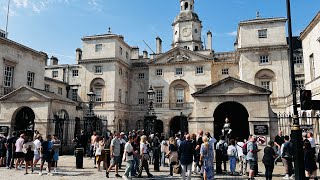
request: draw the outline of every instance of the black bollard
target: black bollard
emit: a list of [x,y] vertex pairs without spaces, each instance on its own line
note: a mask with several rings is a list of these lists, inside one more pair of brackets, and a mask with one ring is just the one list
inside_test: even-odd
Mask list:
[[79,169],[83,169],[83,162],[84,148],[76,148],[75,152],[76,158],[76,168]]

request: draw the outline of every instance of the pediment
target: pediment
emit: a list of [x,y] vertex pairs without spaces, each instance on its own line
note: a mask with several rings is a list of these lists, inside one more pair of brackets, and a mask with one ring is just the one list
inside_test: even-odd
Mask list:
[[159,64],[178,63],[190,62],[206,60],[210,60],[210,58],[209,57],[198,53],[194,51],[191,51],[187,49],[179,47],[177,47],[159,56],[150,62],[149,64]]
[[50,98],[45,96],[45,95],[39,93],[30,88],[23,86],[12,92],[0,98],[0,101],[3,102],[44,102],[50,100]]
[[249,83],[240,80],[232,77],[228,77],[201,90],[192,94],[192,96],[196,97],[207,96],[222,96],[220,95],[229,96],[235,96],[244,95],[242,96],[249,95],[270,95],[272,92],[268,90]]

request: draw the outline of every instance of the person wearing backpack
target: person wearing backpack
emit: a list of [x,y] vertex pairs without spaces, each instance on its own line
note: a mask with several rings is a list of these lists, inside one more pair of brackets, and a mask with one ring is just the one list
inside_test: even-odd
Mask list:
[[224,165],[224,171],[226,171],[227,148],[228,146],[226,142],[224,140],[224,136],[221,135],[219,138],[220,139],[218,143],[216,145],[216,170],[217,174],[222,174],[222,168],[221,166],[223,161]]
[[293,177],[293,166],[292,162],[293,158],[293,146],[291,142],[288,140],[290,140],[289,136],[285,136],[284,139],[285,141],[286,142],[281,145],[281,155],[283,163],[285,167],[286,175],[282,178],[285,179],[292,179]]
[[235,140],[233,139],[230,140],[230,145],[229,145],[227,150],[227,154],[229,158],[230,168],[231,174],[232,176],[237,174],[235,172],[236,166],[236,161],[238,154],[237,149],[235,145]]

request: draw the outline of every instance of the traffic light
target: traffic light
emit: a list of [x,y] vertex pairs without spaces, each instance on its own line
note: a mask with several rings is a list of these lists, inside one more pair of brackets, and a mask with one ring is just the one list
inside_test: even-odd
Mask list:
[[300,98],[301,110],[311,110],[313,105],[312,101],[312,97],[311,90],[300,90]]

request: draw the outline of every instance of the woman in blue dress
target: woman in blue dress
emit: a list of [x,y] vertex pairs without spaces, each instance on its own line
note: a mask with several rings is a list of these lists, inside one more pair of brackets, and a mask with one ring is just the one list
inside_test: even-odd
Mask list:
[[209,143],[209,139],[205,136],[204,138],[203,136],[203,144],[201,145],[200,154],[200,162],[203,163],[204,174],[203,175],[204,180],[213,180],[214,178],[214,161],[213,163],[214,155],[214,150],[212,144]]

